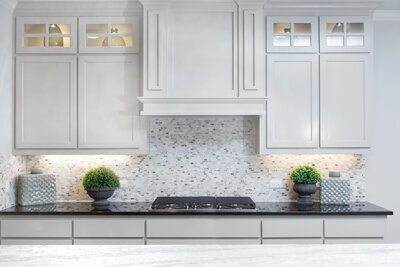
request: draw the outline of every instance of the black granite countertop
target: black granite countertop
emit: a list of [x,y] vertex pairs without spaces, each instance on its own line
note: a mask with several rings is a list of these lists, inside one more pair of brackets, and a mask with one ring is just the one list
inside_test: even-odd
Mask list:
[[256,209],[250,210],[220,210],[216,209],[196,210],[152,210],[149,202],[128,203],[122,202],[114,202],[104,209],[100,209],[94,208],[90,202],[62,202],[55,204],[31,206],[17,206],[0,211],[0,215],[393,215],[393,212],[368,202],[351,203],[350,205],[322,205],[316,202],[312,207],[305,210],[297,206],[295,202],[256,202]]

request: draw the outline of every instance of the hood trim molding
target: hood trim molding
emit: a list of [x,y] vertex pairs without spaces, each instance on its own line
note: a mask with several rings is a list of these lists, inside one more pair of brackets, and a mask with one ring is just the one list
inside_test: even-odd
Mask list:
[[152,98],[138,97],[138,99],[142,104],[141,115],[146,116],[216,116],[243,115],[249,116],[253,115],[260,116],[266,114],[266,106],[267,98]]

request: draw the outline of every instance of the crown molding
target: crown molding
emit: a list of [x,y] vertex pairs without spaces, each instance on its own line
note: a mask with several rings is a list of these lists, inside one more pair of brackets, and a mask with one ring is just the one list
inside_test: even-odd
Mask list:
[[15,7],[16,8],[18,1],[19,0],[0,0],[0,6],[4,7],[5,8],[11,12],[14,12]]
[[371,15],[383,2],[383,0],[351,0],[347,1],[343,0],[330,1],[320,0],[265,0],[264,11],[267,14],[289,14],[294,15],[298,14],[321,15],[348,15]]
[[400,10],[376,10],[373,14],[373,20],[376,21],[400,21]]
[[99,16],[125,16],[141,14],[143,8],[139,1],[135,0],[117,0],[113,1],[109,0],[85,0],[81,1],[77,0],[20,0],[15,11],[16,16],[46,16],[50,13],[54,16],[90,16],[94,15]]

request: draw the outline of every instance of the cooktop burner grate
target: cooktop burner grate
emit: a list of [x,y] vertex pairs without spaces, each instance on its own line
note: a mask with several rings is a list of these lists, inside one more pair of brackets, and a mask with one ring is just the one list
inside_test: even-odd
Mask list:
[[256,205],[255,204],[250,197],[157,197],[155,201],[152,204],[152,209],[255,209]]

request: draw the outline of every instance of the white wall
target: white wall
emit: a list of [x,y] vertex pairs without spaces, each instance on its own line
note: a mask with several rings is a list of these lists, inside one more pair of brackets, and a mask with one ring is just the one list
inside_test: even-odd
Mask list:
[[13,36],[12,32],[13,28],[13,19],[12,12],[7,8],[5,3],[0,3],[0,31],[1,35],[0,42],[0,155],[12,154],[13,140],[13,69]]
[[394,243],[400,243],[400,202],[399,198],[400,192],[400,21],[394,22],[375,22],[375,82],[373,100],[374,115],[373,122],[374,131],[373,140],[373,147],[367,161],[367,199],[372,202],[394,211],[395,215],[390,217],[388,225],[388,241]]

